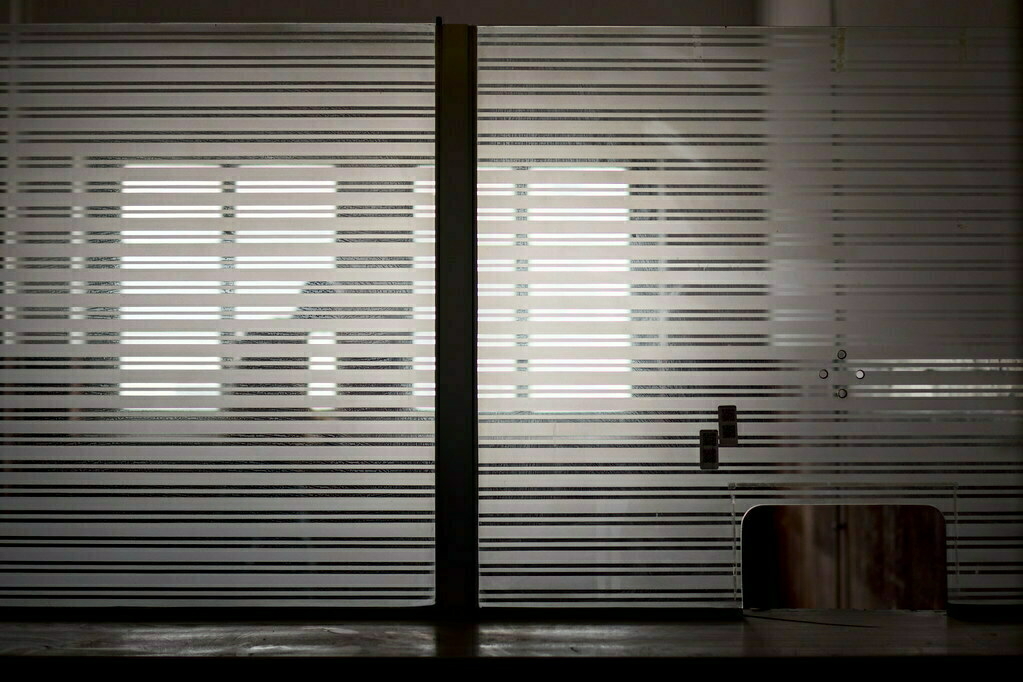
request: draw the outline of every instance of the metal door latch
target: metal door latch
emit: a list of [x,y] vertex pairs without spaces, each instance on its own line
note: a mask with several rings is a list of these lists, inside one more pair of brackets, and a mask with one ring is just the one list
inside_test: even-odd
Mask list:
[[738,446],[737,409],[735,405],[722,405],[718,407],[718,416],[719,444],[721,447]]
[[701,470],[710,470],[718,468],[718,430],[700,430],[700,466]]

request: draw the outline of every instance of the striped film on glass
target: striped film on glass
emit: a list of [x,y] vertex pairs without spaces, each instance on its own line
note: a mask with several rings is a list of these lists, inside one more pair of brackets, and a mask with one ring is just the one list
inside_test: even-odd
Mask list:
[[1023,527],[1021,439],[1020,226],[1017,55],[1011,32],[998,29],[480,27],[478,40],[480,557],[481,603],[485,606],[667,606],[734,607],[742,605],[741,520],[747,510],[761,504],[922,504],[937,507],[946,522],[948,593],[951,603],[1018,604],[1023,600]]
[[433,600],[433,187],[434,25],[117,24],[7,26],[6,37],[3,390],[3,480],[0,498],[0,604],[10,606],[289,606],[412,606]]

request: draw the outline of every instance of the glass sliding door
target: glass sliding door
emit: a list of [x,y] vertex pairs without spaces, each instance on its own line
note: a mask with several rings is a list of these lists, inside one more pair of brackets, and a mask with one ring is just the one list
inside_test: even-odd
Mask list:
[[433,189],[434,27],[430,25],[161,25],[9,26],[5,155],[3,391],[4,447],[0,512],[0,604],[7,606],[298,606],[412,606],[433,600]]
[[740,518],[755,504],[930,504],[941,510],[947,524],[950,601],[1017,604],[1023,597],[1020,412],[1018,105],[1012,35],[1002,30],[547,27],[480,27],[478,40],[480,557],[481,603],[485,606],[740,606]]
[[[756,505],[932,505],[945,523],[949,601],[1009,605],[1023,601],[1020,281],[1019,116],[1012,34],[1003,30],[659,27],[479,27],[458,26],[438,42],[434,25],[13,25],[6,30],[3,384],[0,471],[0,606],[425,606],[471,613],[477,555],[481,606],[734,608],[742,605],[742,519]],[[472,263],[472,143],[477,147],[478,364],[473,356]],[[478,369],[478,468],[470,389]],[[435,263],[441,264],[441,319],[436,319]]]

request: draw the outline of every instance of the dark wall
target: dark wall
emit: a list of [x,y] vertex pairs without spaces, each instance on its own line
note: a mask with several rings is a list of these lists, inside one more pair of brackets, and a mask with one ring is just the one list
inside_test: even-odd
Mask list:
[[[1016,25],[1021,4],[1013,0],[814,0],[516,0],[512,2],[505,0],[21,0],[23,22],[429,22],[440,16],[447,22],[486,25],[836,25],[848,26],[897,25],[969,26]],[[6,13],[10,0],[1,0],[0,9]]]
[[490,25],[560,24],[567,25],[749,25],[757,23],[757,0],[720,0],[696,2],[657,0],[467,0],[220,0],[203,2],[190,0],[24,0],[24,20],[42,22],[130,21],[135,22],[264,22],[432,22],[440,15],[445,22]]

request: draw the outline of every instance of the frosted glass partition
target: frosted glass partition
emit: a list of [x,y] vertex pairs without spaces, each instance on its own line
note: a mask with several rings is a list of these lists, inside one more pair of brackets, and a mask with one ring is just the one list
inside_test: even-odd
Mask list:
[[420,605],[433,599],[433,25],[182,25],[8,26],[4,222],[3,453],[0,499],[0,605],[222,605]]
[[[740,520],[757,503],[932,504],[947,521],[950,601],[1000,605],[1023,602],[1023,519],[1020,435],[1020,219],[1015,38],[999,29],[823,29],[498,27],[479,30],[479,356],[481,599],[486,606],[735,606],[741,603]],[[720,446],[718,468],[700,468],[699,432],[718,428],[718,406],[737,407],[738,444]]]

